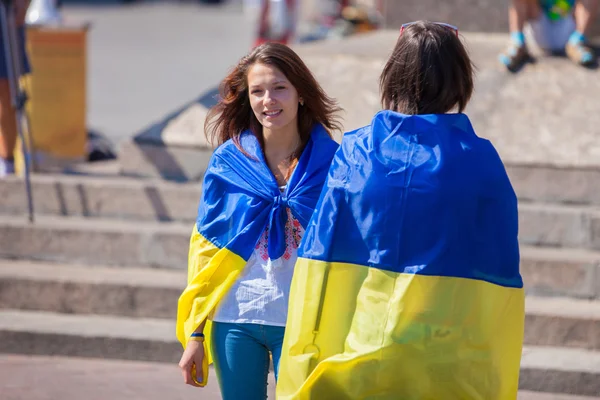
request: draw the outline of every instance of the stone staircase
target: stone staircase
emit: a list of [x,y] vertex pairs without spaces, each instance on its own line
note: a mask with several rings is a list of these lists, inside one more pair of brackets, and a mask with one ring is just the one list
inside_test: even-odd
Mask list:
[[[40,175],[33,178],[37,218],[33,225],[26,221],[23,183],[16,178],[0,182],[0,316],[0,353],[33,355],[56,355],[176,363],[182,352],[173,332],[177,298],[185,284],[187,247],[201,187],[195,183],[178,184],[159,180],[88,176]],[[528,391],[600,397],[600,198],[594,189],[585,194],[588,182],[578,191],[560,191],[560,179],[555,176],[531,181],[531,176],[509,168],[515,187],[521,192],[520,211],[523,274],[527,290],[525,347],[522,365],[521,388]],[[560,170],[559,174],[571,173],[569,182],[586,182],[583,172]],[[519,188],[530,188],[534,181],[540,195]]]
[[199,185],[119,178],[58,176],[37,176],[32,180],[37,220],[31,225],[24,219],[23,184],[17,179],[0,182],[0,191],[4,200],[0,208],[0,302],[0,351],[19,354],[61,355],[167,362],[176,363],[181,355],[181,347],[174,336],[177,299],[186,283],[186,263],[188,242],[200,193]]

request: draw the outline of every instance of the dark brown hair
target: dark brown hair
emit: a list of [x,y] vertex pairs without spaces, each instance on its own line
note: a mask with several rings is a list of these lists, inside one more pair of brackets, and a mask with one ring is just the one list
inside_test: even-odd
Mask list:
[[315,124],[319,123],[323,125],[330,135],[332,130],[341,130],[341,126],[334,114],[341,110],[335,100],[326,95],[308,68],[301,59],[291,48],[279,43],[266,43],[257,47],[246,56],[242,58],[229,74],[222,82],[219,89],[220,97],[217,105],[209,110],[204,126],[207,139],[213,144],[222,144],[231,138],[238,148],[245,153],[240,144],[240,136],[243,131],[250,129],[263,145],[262,126],[253,113],[249,100],[247,75],[250,67],[258,63],[275,67],[282,72],[298,92],[298,97],[303,99],[304,105],[298,108],[298,127],[301,143],[297,152],[291,156],[292,164],[297,161],[310,136],[310,132]]
[[406,27],[398,39],[392,55],[385,66],[380,78],[381,101],[384,108],[406,114],[440,114],[448,112],[458,105],[458,112],[463,112],[472,95],[474,86],[473,79],[474,67],[465,48],[454,30],[446,26],[426,21],[419,21]]

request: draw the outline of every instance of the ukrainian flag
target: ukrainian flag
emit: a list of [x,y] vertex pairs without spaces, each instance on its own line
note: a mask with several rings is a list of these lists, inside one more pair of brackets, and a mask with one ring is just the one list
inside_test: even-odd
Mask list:
[[[212,312],[234,283],[245,266],[264,230],[269,227],[268,252],[272,259],[280,258],[285,251],[285,226],[287,219],[286,207],[290,209],[295,218],[306,228],[322,189],[332,158],[338,146],[322,125],[315,125],[296,167],[289,180],[285,192],[281,192],[264,158],[261,147],[256,138],[249,130],[241,135],[240,145],[248,155],[243,154],[231,140],[216,149],[205,173],[197,220],[191,235],[188,262],[188,283],[178,302],[176,334],[184,349],[191,334],[204,321],[211,317]],[[206,338],[205,348],[210,362],[210,320],[204,330]]]
[[345,135],[331,167],[326,183],[301,245],[291,289],[289,312],[276,396],[281,400],[371,399],[432,400],[460,399],[495,400],[516,399],[524,328],[524,293],[519,268],[517,201],[501,160],[490,142],[476,136],[467,116],[459,114],[409,116],[383,110],[375,116],[371,125]]

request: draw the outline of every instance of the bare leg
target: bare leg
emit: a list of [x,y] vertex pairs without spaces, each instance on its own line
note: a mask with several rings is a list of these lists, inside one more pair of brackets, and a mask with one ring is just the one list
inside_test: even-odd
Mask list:
[[574,15],[576,22],[576,31],[573,32],[565,49],[568,57],[574,62],[586,66],[594,65],[596,61],[596,57],[592,48],[587,45],[585,35],[589,30],[594,21],[598,11],[600,0],[578,0],[575,6]]
[[509,26],[510,32],[522,32],[527,21],[531,19],[536,19],[539,15],[541,9],[537,0],[512,0],[509,9]]
[[295,33],[297,10],[297,0],[285,0],[287,16],[285,23],[285,31],[280,37],[273,37],[272,27],[270,25],[269,15],[271,6],[269,0],[262,0],[261,5],[261,9],[258,24],[258,34],[254,44],[254,47],[258,46],[268,41],[275,41],[281,43],[286,44],[291,40]]
[[538,18],[539,14],[541,10],[539,5],[538,0],[512,0],[509,9],[509,25],[511,37],[510,43],[507,50],[499,57],[500,62],[506,66],[511,71],[516,71],[530,59],[523,32],[525,24],[529,20]]
[[263,43],[267,41],[268,32],[269,28],[268,18],[269,8],[269,0],[261,0],[261,8],[260,13],[258,17],[258,22],[257,37],[254,44],[254,47],[258,46]]
[[575,6],[574,17],[575,15],[576,25],[577,31],[585,35],[588,33],[591,26],[595,20],[599,9],[600,4],[600,0],[578,0]]

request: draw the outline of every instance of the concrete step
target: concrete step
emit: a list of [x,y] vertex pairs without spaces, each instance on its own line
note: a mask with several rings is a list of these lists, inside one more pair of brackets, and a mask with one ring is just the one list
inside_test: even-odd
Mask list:
[[524,390],[520,390],[518,394],[517,400],[600,400],[600,397],[596,397],[582,396],[563,394],[549,393],[528,391]]
[[[158,179],[128,178],[124,176],[37,174],[32,176],[32,183],[36,212],[43,215],[80,216],[104,218],[116,218],[142,220],[194,221],[201,190],[200,183],[180,183]],[[600,206],[600,191],[594,190],[600,183],[600,169],[585,169],[520,166],[508,166],[507,169],[520,200],[522,211],[529,214],[536,209],[538,202],[543,209],[544,204],[590,205]],[[13,215],[23,215],[27,212],[24,181],[20,177],[11,176],[0,181],[0,196],[3,200],[0,206],[0,214]],[[598,210],[582,208],[581,212]]]
[[[40,216],[34,225],[30,225],[23,218],[9,217],[0,217],[0,257],[37,259],[71,263],[80,263],[108,265],[131,265],[185,268],[188,242],[191,225],[179,223],[110,221],[72,217],[62,218]],[[560,294],[590,298],[600,295],[600,276],[598,272],[600,261],[600,253],[576,249],[557,249],[545,248],[541,249],[522,246],[523,260],[522,271],[529,290],[535,294]]]
[[600,250],[600,207],[592,206],[573,206],[550,204],[521,202],[519,206],[519,221],[520,227],[519,238],[522,243],[532,245],[564,247],[586,248]]
[[[32,177],[33,196],[35,212],[39,215],[72,216],[145,220],[176,221],[194,221],[200,196],[200,184],[178,183],[155,179],[137,179],[114,176],[105,177],[78,175],[49,175],[37,174]],[[0,205],[0,214],[9,215],[24,215],[27,211],[26,193],[23,179],[16,177],[9,177],[0,181],[0,196],[3,200]]]
[[[161,270],[142,268],[113,268],[76,266],[23,261],[15,262],[0,260],[0,309],[7,309],[51,312],[63,314],[90,314],[123,317],[144,318],[172,318],[176,315],[177,301],[186,281],[185,271]],[[525,344],[539,346],[561,346],[600,351],[600,301],[526,296],[526,317]]]
[[20,258],[72,263],[80,263],[96,265],[137,265],[147,267],[187,268],[187,255],[190,235],[193,227],[192,223],[159,222],[89,219],[77,217],[65,217],[39,216],[34,224],[30,224],[23,218],[4,216],[0,218],[0,258]]
[[550,393],[560,393],[587,396],[600,396],[600,352],[594,352],[581,349],[573,349],[550,347],[532,347],[524,347],[521,365],[520,382],[520,389]]
[[[68,217],[39,216],[34,225],[30,224],[22,217],[0,216],[0,258],[39,260],[73,264],[116,266],[160,267],[186,269],[189,238],[192,228],[192,223],[110,220]],[[586,298],[600,297],[600,252],[572,249],[537,248],[522,245],[522,271],[529,294],[562,295]]]
[[[38,175],[33,178],[35,213],[41,217],[45,215],[152,221],[175,221],[191,223],[195,220],[200,193],[200,184],[185,184],[169,182],[156,179],[138,179],[119,177],[100,177],[57,175]],[[535,245],[600,249],[600,206],[593,203],[596,199],[574,189],[570,191],[563,186],[563,192],[572,193],[581,200],[591,202],[592,205],[582,205],[530,202],[526,200],[520,202],[520,238],[522,243]],[[17,216],[26,214],[25,190],[22,180],[13,177],[0,182],[0,195],[3,200],[0,206],[0,215]],[[522,185],[525,192],[525,198],[537,196],[531,192],[531,170],[522,173],[527,184]],[[567,202],[570,198],[554,196],[551,188],[547,194],[542,188],[539,197],[556,202]],[[597,187],[600,183],[600,170],[596,185],[586,181],[586,188]],[[556,180],[539,178],[544,182],[555,182]]]
[[555,167],[532,165],[521,165],[513,163],[506,166],[510,179],[519,199],[545,203],[583,204],[600,205],[600,192],[596,189],[600,184],[600,168]]
[[544,298],[527,296],[526,303],[525,340],[526,345],[580,348],[589,350],[600,351],[600,301],[593,301],[562,298]]
[[179,361],[182,348],[175,336],[175,319],[132,318],[108,316],[61,314],[37,311],[0,310],[0,353],[39,355],[56,355],[131,360],[170,362],[175,363]]
[[[181,348],[174,335],[174,321],[165,319],[135,319],[114,317],[71,315],[28,311],[0,310],[0,353],[35,355],[55,355],[128,360],[177,362],[181,354]],[[521,380],[520,388],[527,390],[592,396],[600,393],[600,352],[594,352],[577,349],[564,349],[549,347],[526,347],[523,353]]]
[[166,270],[135,267],[123,268],[90,267],[79,265],[66,265],[24,261],[14,261],[0,260],[0,309],[14,309],[52,312],[70,314],[89,314],[123,316],[121,317],[173,318],[176,314],[178,299],[186,284],[187,273],[183,270]]
[[577,249],[553,248],[547,248],[527,246],[521,246],[521,270],[527,294],[539,296],[562,296],[586,299],[600,299],[600,252]]

